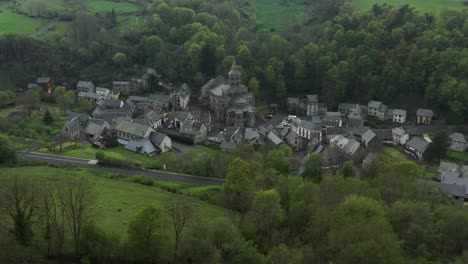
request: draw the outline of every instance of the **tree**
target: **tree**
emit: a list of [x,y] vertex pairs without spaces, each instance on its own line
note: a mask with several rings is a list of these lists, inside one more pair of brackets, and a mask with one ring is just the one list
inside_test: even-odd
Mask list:
[[127,64],[128,60],[126,53],[118,52],[113,56],[112,60],[115,66],[121,68]]
[[38,108],[40,103],[40,96],[38,92],[34,90],[28,90],[24,95],[18,98],[19,104],[23,105],[27,111],[29,116],[30,117],[31,117],[32,111]]
[[12,222],[13,226],[13,232],[17,241],[23,246],[27,246],[31,245],[34,235],[33,226],[36,222],[38,218],[42,191],[37,181],[31,178],[23,177],[10,177],[2,187],[2,198],[0,202],[3,210]]
[[317,183],[318,183],[322,180],[321,163],[321,159],[320,155],[316,154],[311,154],[313,155],[310,155],[306,162],[304,166],[304,171],[302,174],[302,178],[303,176],[304,180],[311,181]]
[[48,184],[44,192],[42,207],[44,217],[45,225],[44,231],[45,238],[48,243],[48,255],[51,255],[51,244],[55,244],[55,252],[58,256],[62,256],[63,249],[65,237],[65,229],[66,225],[65,221],[65,212],[64,207],[60,205],[60,201],[58,195],[58,186],[56,185]]
[[84,99],[80,99],[82,100],[79,100],[77,108],[78,112],[83,113],[90,113],[92,109],[92,103],[89,101]]
[[43,118],[43,123],[47,125],[51,125],[54,121],[54,119],[52,115],[48,109],[47,109],[45,114]]
[[165,211],[169,216],[172,222],[175,235],[174,254],[174,262],[176,258],[181,236],[185,226],[188,223],[195,212],[194,210],[195,204],[190,204],[184,201],[176,200],[165,206]]
[[76,256],[81,256],[81,250],[80,245],[83,228],[90,220],[92,211],[92,206],[94,201],[95,195],[89,182],[84,178],[80,178],[62,182],[58,190],[58,197],[61,205],[65,213],[67,223],[72,235],[74,245],[74,249]]
[[74,92],[72,91],[67,91],[58,101],[58,105],[61,111],[65,112],[70,109],[75,105],[76,96]]
[[250,90],[254,93],[256,97],[258,97],[260,96],[260,92],[259,81],[254,77],[253,76],[249,82],[248,86]]
[[266,161],[267,167],[275,169],[279,172],[285,174],[289,172],[289,162],[288,158],[292,155],[292,150],[288,145],[282,144],[279,149],[273,150],[270,151],[267,156]]
[[158,209],[152,206],[148,206],[140,212],[130,224],[128,230],[129,240],[138,252],[142,254],[145,260],[151,262],[155,261],[157,254],[161,252],[161,244],[168,244],[166,231],[168,227],[166,217],[161,209]]
[[243,160],[239,158],[235,158],[231,163],[228,168],[228,172],[226,178],[223,188],[223,199],[226,207],[240,214],[240,224],[242,224],[245,216],[252,204],[255,189],[254,184],[254,172],[252,169],[252,165],[248,162]]
[[356,176],[356,170],[353,164],[353,161],[345,161],[341,170],[341,172],[342,176],[346,178],[347,177],[352,177]]
[[14,144],[6,137],[0,135],[0,165],[5,164],[14,163],[16,160],[16,152]]
[[281,222],[283,217],[283,212],[280,203],[280,197],[276,190],[266,190],[257,192],[254,199],[251,212],[253,215],[253,222],[256,228],[257,238],[260,243],[265,246],[269,244],[272,238],[274,232]]
[[433,162],[440,163],[440,159],[446,155],[448,148],[449,144],[448,139],[446,132],[439,132],[434,138],[431,144],[429,144],[429,145],[424,153],[424,159],[428,162]]
[[215,74],[216,70],[216,63],[215,48],[210,44],[206,44],[202,46],[200,58],[200,68],[202,72],[203,73],[207,76],[212,76]]

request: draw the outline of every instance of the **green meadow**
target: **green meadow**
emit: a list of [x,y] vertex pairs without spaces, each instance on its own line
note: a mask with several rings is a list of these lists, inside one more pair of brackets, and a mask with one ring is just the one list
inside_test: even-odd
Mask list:
[[399,6],[407,4],[415,7],[420,10],[424,12],[432,12],[437,13],[445,9],[459,9],[465,7],[462,0],[356,0],[357,6],[362,9],[368,9],[372,7],[375,3],[381,4],[386,3],[392,5]]

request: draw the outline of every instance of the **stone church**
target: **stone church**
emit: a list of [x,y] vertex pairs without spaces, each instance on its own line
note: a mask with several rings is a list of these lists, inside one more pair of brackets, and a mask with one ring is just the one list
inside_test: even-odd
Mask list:
[[201,91],[201,101],[206,103],[210,108],[213,113],[213,117],[216,122],[224,123],[228,126],[247,127],[255,127],[255,99],[253,94],[248,91],[248,87],[241,84],[242,79],[242,75],[235,60],[233,63],[227,80],[221,76],[212,79],[202,86]]

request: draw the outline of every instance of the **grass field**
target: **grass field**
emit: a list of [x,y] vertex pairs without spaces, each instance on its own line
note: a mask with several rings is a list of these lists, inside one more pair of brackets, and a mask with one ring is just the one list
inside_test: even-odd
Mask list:
[[17,14],[10,11],[7,7],[7,3],[0,3],[0,32],[12,32],[22,34],[31,34],[35,32],[37,28],[39,28],[44,22],[40,19],[31,18],[26,16]]
[[420,10],[426,12],[432,12],[436,13],[441,11],[444,9],[457,9],[464,8],[463,0],[356,0],[357,6],[362,9],[367,9],[371,8],[374,4],[378,3],[381,4],[385,3],[397,6],[408,4],[415,7]]
[[[89,180],[97,194],[94,210],[94,216],[97,224],[107,232],[125,235],[128,227],[128,223],[134,218],[137,213],[147,206],[152,205],[158,207],[164,206],[168,202],[182,199],[200,205],[197,210],[200,217],[209,220],[218,217],[224,216],[228,213],[223,209],[195,198],[164,191],[157,187],[151,186],[146,186],[122,180],[114,180],[109,177],[113,174],[107,172],[81,168],[56,168],[41,166],[29,167],[2,168],[0,174],[0,182],[5,180],[5,176],[16,176],[37,177],[52,182],[62,179],[77,177],[84,177]],[[219,187],[203,186],[197,185],[166,182],[156,182],[162,186],[171,186],[176,189],[181,189],[188,193],[197,193]]]
[[394,148],[390,147],[384,147],[382,151],[379,155],[380,160],[386,163],[397,162],[406,161],[407,159],[404,154],[401,153],[401,152]]
[[115,2],[107,0],[86,0],[85,3],[87,8],[89,12],[93,13],[100,12],[108,12],[113,10],[117,13],[121,13],[134,12],[138,10],[140,8],[136,5],[131,3],[125,2]]
[[463,152],[449,151],[445,160],[453,162],[460,163],[468,164],[468,152]]
[[273,29],[277,31],[281,31],[284,27],[297,21],[301,19],[305,12],[304,6],[296,4],[287,5],[283,4],[281,0],[255,0],[255,8],[257,21],[264,25],[265,27]]

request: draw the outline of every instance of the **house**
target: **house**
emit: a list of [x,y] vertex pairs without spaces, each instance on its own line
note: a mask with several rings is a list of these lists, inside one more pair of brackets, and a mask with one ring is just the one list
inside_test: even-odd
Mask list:
[[285,142],[294,150],[297,151],[302,149],[303,147],[303,138],[298,135],[298,134],[291,130],[291,131],[288,132],[284,138]]
[[284,143],[284,142],[277,134],[272,131],[271,131],[267,134],[266,139],[271,145],[278,146]]
[[111,127],[109,123],[102,119],[89,119],[86,125],[84,130],[84,134],[89,138],[96,138],[105,136],[105,134],[109,132]]
[[93,82],[89,81],[79,81],[76,86],[76,89],[78,93],[84,92],[85,93],[95,93],[95,86]]
[[150,111],[150,112],[146,114],[143,118],[143,120],[144,124],[149,126],[154,129],[155,129],[159,128],[166,119],[167,118],[167,114],[163,113],[159,113],[154,111]]
[[140,116],[151,110],[151,98],[147,97],[137,96],[129,96],[129,97],[126,102],[129,108],[131,116]]
[[103,110],[110,109],[120,109],[124,107],[124,103],[122,100],[108,99],[102,99],[104,100],[99,100],[97,103],[97,107],[98,107]]
[[392,119],[394,123],[405,123],[406,121],[407,111],[405,110],[398,109],[394,109]]
[[69,112],[67,115],[67,120],[69,121],[75,118],[78,118],[80,122],[80,125],[84,127],[89,119],[92,118],[87,114],[85,114],[73,112]]
[[225,139],[225,141],[229,142],[233,142],[236,144],[241,144],[243,140],[244,136],[243,129],[239,127],[226,127],[224,131]]
[[102,98],[99,94],[95,93],[85,92],[79,92],[78,96],[78,100],[87,100],[91,102],[91,103],[95,103]]
[[[42,88],[43,91],[49,93],[51,93],[53,90],[54,86],[52,81],[51,78],[47,77],[39,77],[36,82],[37,86]],[[29,89],[29,86],[28,87]]]
[[359,142],[362,142],[362,137],[364,134],[370,130],[370,128],[366,126],[362,127],[360,127],[349,129],[349,133],[351,137],[352,137]]
[[305,108],[305,103],[300,100],[299,98],[293,97],[288,97],[287,100],[287,107],[288,113],[293,114],[302,114]]
[[466,197],[468,189],[468,178],[461,178],[454,174],[448,173],[442,173],[440,180],[441,183],[450,184],[459,186],[463,186],[466,187],[464,196]]
[[127,145],[126,144],[124,148],[130,151],[135,152],[141,154],[150,156],[155,153],[159,151],[158,150],[149,139],[142,139],[140,140],[130,140]]
[[163,133],[162,133],[154,131],[150,133],[150,137],[149,138],[152,143],[158,148],[158,152],[163,153],[170,151],[172,148],[172,141],[170,137]]
[[186,110],[189,102],[191,92],[189,86],[185,83],[184,83],[177,89],[175,89],[171,92],[170,97],[172,105],[176,110],[182,110],[182,111]]
[[302,120],[295,128],[294,131],[296,133],[300,136],[308,140],[312,140],[310,139],[315,138],[321,141],[322,139],[322,126],[318,124],[315,124],[311,122]]
[[103,119],[110,124],[113,124],[115,119],[120,118],[127,118],[129,119],[128,109],[123,108],[117,109],[102,109],[98,107],[96,107],[91,116],[95,119]]
[[81,133],[83,129],[82,124],[78,116],[66,122],[64,126],[61,131],[61,136],[66,139],[71,140],[77,140],[81,137]]
[[422,182],[430,186],[434,186],[438,188],[441,192],[454,199],[454,204],[462,206],[463,204],[464,206],[464,201],[467,191],[467,187],[464,185],[445,183],[433,181],[424,181]]
[[360,143],[357,141],[353,139],[347,138],[342,135],[338,135],[330,139],[330,146],[333,147],[337,147],[344,155],[340,157],[343,157],[347,160],[352,160],[356,163],[360,163],[364,160],[367,155],[367,152],[362,148]]
[[236,149],[237,148],[237,144],[233,142],[229,142],[223,141],[222,143],[221,141],[220,150],[223,152],[230,152]]
[[126,145],[130,140],[138,141],[139,140],[149,138],[150,134],[156,131],[150,127],[146,125],[141,124],[134,122],[124,120],[119,122],[115,124],[114,129],[114,133],[118,139],[119,143]]
[[348,120],[347,121],[347,126],[350,128],[362,127],[364,124],[364,119],[359,113],[355,111],[351,111],[347,116]]
[[244,142],[245,142],[252,145],[259,145],[263,143],[263,141],[261,135],[256,128],[246,128],[244,134]]
[[34,83],[30,83],[27,85],[27,89],[36,89],[38,86],[38,84]]
[[172,114],[175,128],[181,128],[182,123],[183,123],[188,120],[193,120],[193,116],[190,112],[184,111],[176,111],[176,112]]
[[346,116],[350,115],[350,113],[354,112],[359,115],[360,109],[359,104],[349,103],[340,103],[338,106],[338,111],[343,115],[341,116]]
[[211,114],[209,110],[201,108],[196,107],[190,110],[193,116],[193,120],[197,122],[201,122],[205,124],[209,132],[211,129]]
[[108,96],[110,100],[111,99],[119,99],[121,91],[119,91],[121,90],[117,88],[113,88],[110,92]]
[[372,129],[372,130],[376,135],[377,139],[383,142],[387,142],[389,143],[393,141],[392,129]]
[[323,124],[329,126],[341,127],[343,123],[343,121],[341,115],[342,115],[341,112],[326,112],[326,113],[322,120]]
[[108,88],[98,87],[96,87],[96,93],[102,96],[102,98],[107,99],[108,99],[111,92]]
[[407,150],[416,157],[420,159],[424,158],[423,157],[423,155],[427,148],[429,144],[429,143],[417,137],[413,137],[412,139],[407,142],[406,146],[406,150]]
[[367,148],[376,142],[377,140],[376,134],[370,129],[368,129],[361,137],[361,144],[362,142],[365,146]]
[[405,145],[409,139],[409,136],[402,127],[399,127],[392,129],[392,140],[400,145]]
[[306,114],[307,116],[311,116],[319,114],[319,109],[318,96],[316,95],[307,95],[306,98]]
[[417,124],[431,124],[434,114],[432,110],[424,109],[418,109],[416,115],[417,118],[416,121]]
[[387,111],[388,107],[386,105],[379,101],[374,101],[370,100],[368,104],[368,116],[371,117],[376,118],[380,120],[384,120],[385,119],[385,115]]
[[168,110],[171,102],[171,100],[169,95],[153,95],[150,97],[151,101],[151,105],[153,109],[161,109]]
[[458,133],[453,133],[449,135],[450,142],[450,146],[449,148],[454,151],[463,152],[465,152],[468,148],[468,137],[465,136],[461,133],[460,133],[456,132]]
[[121,92],[130,92],[130,81],[113,81],[113,89],[117,89]]
[[180,131],[181,135],[190,139],[194,144],[198,144],[207,140],[207,134],[208,130],[206,125],[204,123],[192,121],[193,120],[188,120],[184,122],[183,121]]
[[444,173],[448,173],[458,176],[456,177],[460,177],[462,173],[459,165],[453,163],[441,161],[439,165],[438,172],[439,176],[440,176]]

